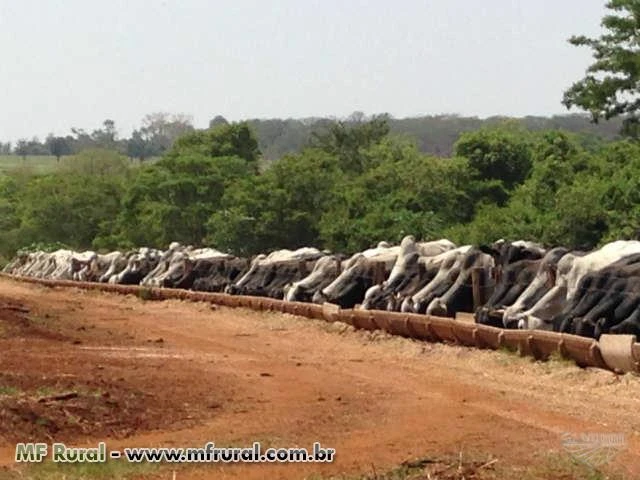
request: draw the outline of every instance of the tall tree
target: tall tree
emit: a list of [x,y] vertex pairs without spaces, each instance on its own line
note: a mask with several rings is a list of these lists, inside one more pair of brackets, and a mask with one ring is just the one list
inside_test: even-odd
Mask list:
[[601,118],[608,119],[618,116],[624,116],[624,132],[635,136],[639,133],[640,115],[640,0],[610,0],[605,6],[610,12],[603,17],[601,24],[605,32],[597,38],[589,38],[585,36],[572,36],[568,41],[575,46],[589,46],[593,51],[594,63],[588,67],[585,77],[572,85],[564,94],[563,103],[567,108],[576,106],[589,111],[594,122],[598,122]]
[[212,157],[236,156],[242,158],[250,164],[255,166],[261,154],[255,134],[247,122],[229,124],[222,124],[206,130],[198,130],[184,135],[177,139],[172,148],[167,154],[168,161],[186,153],[197,153]]
[[25,139],[19,139],[17,142],[14,150],[16,154],[21,156],[26,161],[26,157],[29,151],[28,141]]
[[313,132],[310,145],[338,157],[341,169],[346,172],[355,173],[361,173],[367,168],[366,159],[363,155],[363,150],[379,143],[386,137],[389,132],[388,115],[373,116],[369,121],[365,121],[364,116],[361,112],[355,112],[351,115],[350,120],[334,122],[323,132]]
[[219,125],[226,124],[228,124],[228,122],[223,116],[219,115],[218,115],[209,121],[209,128],[213,128]]
[[71,131],[73,135],[72,148],[74,152],[78,152],[82,150],[87,148],[91,148],[95,147],[95,142],[91,135],[88,134],[84,129],[80,128],[72,127]]
[[462,134],[454,146],[456,155],[468,159],[469,170],[472,174],[473,186],[476,193],[476,201],[486,200],[503,206],[510,196],[510,192],[516,186],[524,182],[532,166],[532,158],[531,146],[525,134],[503,128],[501,129],[485,129]]
[[116,145],[117,133],[114,121],[110,119],[106,119],[103,123],[103,128],[94,130],[91,135],[92,138],[96,147],[114,150],[116,149]]
[[137,158],[141,161],[143,161],[154,154],[153,146],[151,141],[145,131],[141,130],[134,130],[132,133],[131,138],[126,141],[126,152],[129,157],[133,158]]
[[139,132],[152,144],[153,155],[160,155],[170,148],[176,139],[185,134],[194,130],[192,119],[190,116],[179,114],[171,114],[163,112],[147,114],[142,121],[142,126]]
[[72,153],[71,146],[67,138],[58,136],[57,137],[50,134],[46,139],[45,143],[51,155],[54,155],[59,162],[61,156],[68,155]]

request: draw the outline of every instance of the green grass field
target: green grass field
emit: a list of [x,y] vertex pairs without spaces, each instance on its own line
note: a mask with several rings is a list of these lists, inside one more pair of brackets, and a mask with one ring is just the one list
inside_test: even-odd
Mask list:
[[24,159],[17,155],[0,155],[0,173],[18,169],[25,169],[33,171],[35,173],[46,173],[56,169],[57,162],[55,156],[27,156]]
[[[56,170],[60,164],[57,162],[55,156],[38,155],[28,156],[24,159],[20,156],[16,155],[0,155],[0,174],[9,172],[22,170],[35,174],[45,174]],[[153,157],[145,160],[144,164],[148,164],[157,161],[160,157]],[[140,164],[138,160],[131,160],[131,166],[139,166]]]

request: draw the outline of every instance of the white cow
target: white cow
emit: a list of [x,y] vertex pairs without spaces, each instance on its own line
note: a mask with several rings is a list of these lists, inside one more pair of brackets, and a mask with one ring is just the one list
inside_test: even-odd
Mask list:
[[416,242],[414,237],[410,235],[403,238],[400,245],[400,252],[386,280],[381,284],[370,287],[365,294],[361,309],[384,308],[393,311],[396,307],[396,295],[404,296],[412,294],[418,287],[420,278],[420,265],[425,265],[429,259],[456,248],[454,243],[444,239],[426,242]]
[[[472,247],[471,245],[465,245],[448,251],[434,257],[424,262],[427,269],[435,267],[439,270],[432,279],[417,292],[412,295],[407,297],[402,301],[401,312],[417,312],[426,309],[431,300],[432,295],[437,292],[439,287],[450,277],[453,271],[460,269],[461,262]],[[390,282],[395,280],[390,276]]]
[[252,261],[248,271],[232,285],[227,286],[225,290],[228,293],[238,293],[242,292],[258,279],[261,273],[268,268],[278,268],[278,264],[281,264],[298,261],[315,261],[325,256],[326,254],[314,247],[302,247],[296,250],[285,249],[274,251],[267,255],[263,254],[257,255]]
[[401,246],[390,246],[385,242],[380,242],[376,248],[366,250],[352,256],[346,263],[344,270],[328,285],[319,291],[315,301],[327,301],[339,304],[344,308],[350,308],[362,301],[367,290],[374,285],[375,280],[371,275],[371,271],[375,264],[383,263],[386,271],[391,270],[401,251]]

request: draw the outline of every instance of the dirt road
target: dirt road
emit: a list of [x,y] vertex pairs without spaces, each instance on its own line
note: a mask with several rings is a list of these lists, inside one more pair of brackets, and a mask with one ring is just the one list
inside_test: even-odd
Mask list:
[[[623,473],[626,478],[640,478],[640,378],[631,375],[619,376],[600,370],[584,370],[563,361],[540,363],[505,352],[482,351],[438,344],[427,344],[281,314],[212,307],[208,304],[176,301],[152,302],[133,297],[69,289],[53,289],[0,279],[0,465],[12,469],[15,441],[63,441],[80,446],[106,439],[109,449],[130,446],[201,446],[212,440],[218,445],[245,446],[259,440],[265,445],[310,447],[315,440],[338,451],[334,464],[238,465],[182,466],[179,478],[297,478],[382,471],[411,458],[453,456],[491,461],[495,475],[527,471],[569,455],[561,444],[562,433],[625,433],[626,445],[603,469]],[[74,399],[56,400],[57,393],[76,392]]]

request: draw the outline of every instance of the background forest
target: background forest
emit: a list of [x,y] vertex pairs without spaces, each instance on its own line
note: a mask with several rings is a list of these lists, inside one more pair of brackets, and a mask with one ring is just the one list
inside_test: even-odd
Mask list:
[[[18,249],[31,244],[65,245],[75,249],[107,249],[149,246],[166,247],[171,241],[210,246],[240,254],[311,245],[351,253],[383,240],[397,242],[408,233],[420,238],[446,237],[457,243],[487,242],[501,238],[521,238],[585,249],[615,238],[634,238],[640,218],[640,147],[635,141],[619,138],[611,124],[592,125],[586,117],[570,116],[553,119],[483,121],[453,117],[433,117],[395,121],[384,115],[367,118],[358,113],[343,121],[316,121],[313,129],[303,121],[265,121],[257,128],[255,122],[229,123],[218,117],[207,130],[184,128],[150,161],[131,160],[117,145],[125,145],[114,136],[87,135],[94,139],[73,155],[64,155],[44,172],[30,168],[31,156],[0,176],[0,253],[7,259]],[[274,140],[298,135],[290,122],[300,127],[300,141],[279,144]],[[262,149],[290,152],[275,160],[263,154]],[[281,127],[281,135],[265,135],[266,125]],[[398,125],[412,125],[419,133],[398,132]],[[559,122],[565,128],[551,128]],[[99,143],[106,138],[112,145]]]

